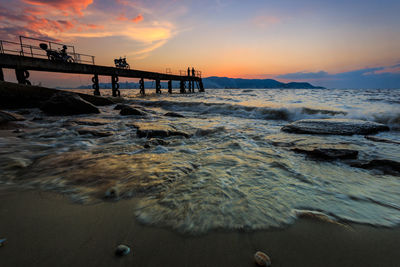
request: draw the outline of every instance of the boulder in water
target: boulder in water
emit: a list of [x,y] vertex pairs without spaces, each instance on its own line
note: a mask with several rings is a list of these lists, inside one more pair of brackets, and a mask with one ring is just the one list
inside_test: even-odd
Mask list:
[[74,115],[83,114],[100,113],[99,109],[92,104],[84,100],[80,96],[73,94],[63,93],[59,93],[54,95],[40,107],[41,110],[50,115]]
[[120,113],[120,114],[125,116],[126,115],[135,115],[142,116],[146,115],[145,113],[139,110],[129,106],[125,106],[121,108]]
[[312,150],[310,150],[299,148],[295,148],[291,150],[298,153],[308,154],[307,155],[309,156],[318,159],[332,160],[337,159],[356,159],[358,156],[358,151],[349,149],[324,148],[316,148]]
[[365,163],[355,163],[350,166],[355,167],[372,170],[378,170],[385,174],[387,174],[395,176],[400,176],[400,162],[395,161],[386,159],[375,159]]
[[376,133],[381,131],[385,131],[389,130],[389,127],[383,124],[368,121],[347,119],[304,119],[289,124],[282,127],[282,131],[293,133],[308,134],[323,134],[342,135],[365,134],[371,134]]
[[12,113],[10,112],[0,111],[0,124],[5,123],[7,123],[13,121],[20,121],[25,120],[25,118],[18,114]]
[[153,123],[137,123],[131,126],[135,127],[137,130],[137,136],[141,138],[143,137],[150,138],[164,137],[177,136],[182,136],[188,138],[190,137],[190,135],[184,132],[176,130],[170,126]]
[[156,146],[160,145],[164,146],[169,144],[169,142],[161,139],[155,138],[153,138],[145,142],[144,147],[145,148],[150,148],[152,146]]
[[182,118],[186,117],[178,113],[172,112],[168,112],[163,115],[165,116],[172,117],[176,117]]
[[121,110],[126,107],[130,107],[128,105],[122,104],[117,104],[114,108],[114,110]]
[[87,128],[81,128],[76,131],[81,135],[84,135],[89,134],[93,136],[100,137],[107,137],[112,135],[112,133],[107,131],[101,131],[93,129]]

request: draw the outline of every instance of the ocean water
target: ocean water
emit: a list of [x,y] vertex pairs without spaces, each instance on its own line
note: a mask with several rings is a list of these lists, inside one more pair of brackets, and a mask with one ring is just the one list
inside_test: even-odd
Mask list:
[[[319,147],[345,148],[359,150],[359,160],[388,159],[400,162],[400,144],[370,141],[361,135],[346,136],[294,134],[282,132],[281,127],[293,121],[308,118],[345,118],[367,120],[386,124],[392,129],[375,136],[400,142],[400,90],[303,90],[283,89],[227,90],[206,90],[206,93],[161,95],[150,94],[144,97],[138,96],[138,90],[121,90],[126,102],[147,112],[147,117],[121,116],[112,106],[100,108],[102,114],[61,117],[43,115],[39,109],[29,109],[21,132],[0,136],[0,184],[54,191],[69,195],[73,201],[84,204],[102,201],[108,189],[115,188],[119,200],[136,197],[139,201],[126,213],[134,213],[139,221],[146,224],[167,227],[186,233],[195,234],[217,229],[232,230],[252,230],[284,227],[295,222],[298,212],[307,211],[323,213],[335,220],[390,227],[400,224],[400,177],[386,174],[376,170],[368,170],[352,167],[348,162],[339,160],[329,161],[314,160],[292,151],[294,147],[306,148]],[[178,136],[163,138],[168,143],[144,148],[147,138],[138,138],[133,123],[164,125],[192,134],[190,139]],[[77,134],[81,128],[110,132],[112,136],[98,137]],[[185,118],[165,117],[165,113],[171,111],[181,113]],[[104,90],[103,95],[111,93]]]

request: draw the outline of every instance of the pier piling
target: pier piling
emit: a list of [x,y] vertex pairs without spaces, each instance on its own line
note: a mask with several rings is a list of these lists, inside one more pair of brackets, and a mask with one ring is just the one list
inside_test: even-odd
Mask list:
[[100,96],[99,83],[99,79],[97,74],[96,73],[92,79],[93,84],[92,87],[94,90],[94,95],[99,96]]
[[4,69],[0,68],[0,81],[4,81],[4,75],[3,70]]
[[158,78],[156,81],[156,92],[157,94],[161,94],[161,86],[160,81]]
[[30,75],[28,71],[23,69],[15,69],[16,77],[19,84],[24,84],[31,85],[30,81],[28,79]]
[[181,80],[180,83],[180,93],[182,94],[186,92],[185,89],[185,81]]
[[119,85],[118,80],[119,82],[119,80],[118,76],[114,75],[111,76],[112,84],[112,96],[115,97],[120,96]]
[[144,80],[142,77],[139,81],[140,89],[140,93],[141,95],[145,95],[145,93]]
[[172,94],[172,80],[169,80],[168,83],[168,93]]

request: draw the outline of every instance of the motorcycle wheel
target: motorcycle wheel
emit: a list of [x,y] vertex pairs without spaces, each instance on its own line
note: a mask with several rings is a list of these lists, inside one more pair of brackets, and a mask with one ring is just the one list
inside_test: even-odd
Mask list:
[[128,63],[126,66],[126,69],[130,69],[130,65]]
[[74,63],[74,59],[72,57],[68,57],[66,61],[68,63]]
[[48,59],[51,60],[56,60],[56,57],[52,54],[48,56]]

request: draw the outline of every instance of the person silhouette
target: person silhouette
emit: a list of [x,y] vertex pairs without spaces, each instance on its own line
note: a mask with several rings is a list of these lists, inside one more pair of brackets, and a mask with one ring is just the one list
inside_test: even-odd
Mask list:
[[187,76],[190,76],[190,67],[188,67],[187,72]]
[[195,70],[192,66],[192,75],[194,78],[195,74]]

